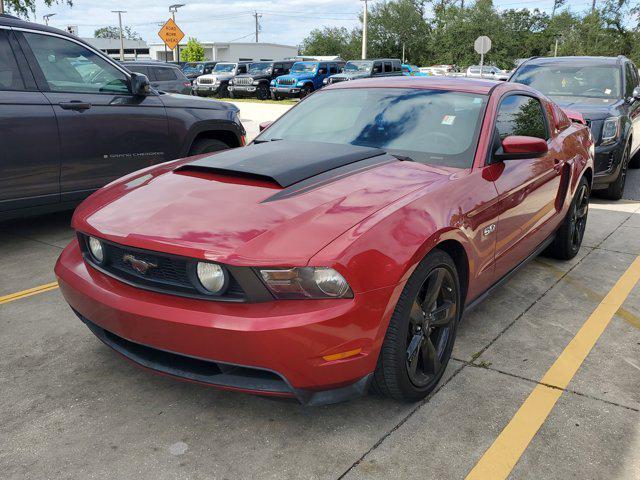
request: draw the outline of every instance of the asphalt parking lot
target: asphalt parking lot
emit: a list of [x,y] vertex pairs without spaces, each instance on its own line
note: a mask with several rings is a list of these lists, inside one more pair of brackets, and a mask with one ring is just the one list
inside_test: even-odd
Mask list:
[[[540,256],[463,319],[449,369],[436,391],[424,402],[408,405],[372,395],[349,403],[308,409],[293,402],[219,391],[158,376],[127,363],[98,341],[67,307],[54,283],[53,263],[72,235],[69,212],[0,223],[0,418],[0,477],[4,479],[76,479],[99,478],[136,479],[295,479],[491,478],[499,472],[510,473],[510,478],[640,479],[640,284],[621,294],[626,282],[618,280],[640,270],[640,171],[629,176],[628,200],[612,203],[593,200],[583,248],[574,260],[564,263]],[[600,321],[601,334],[591,326]],[[580,350],[589,354],[581,361]]]

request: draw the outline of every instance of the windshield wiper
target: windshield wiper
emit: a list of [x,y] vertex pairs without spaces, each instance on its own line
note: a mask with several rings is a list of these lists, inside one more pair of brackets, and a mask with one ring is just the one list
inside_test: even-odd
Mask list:
[[412,157],[408,156],[395,154],[389,152],[385,152],[387,153],[399,160],[402,161],[408,161],[415,162],[415,161]]

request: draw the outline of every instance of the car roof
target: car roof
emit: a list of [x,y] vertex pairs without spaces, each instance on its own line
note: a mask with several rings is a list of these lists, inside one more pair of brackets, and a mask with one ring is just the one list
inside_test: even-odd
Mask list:
[[627,58],[621,55],[616,57],[596,56],[570,56],[548,57],[534,57],[524,61],[521,66],[526,64],[545,65],[572,64],[576,66],[601,65],[618,65],[625,60],[627,60]]
[[[500,81],[460,77],[422,77],[400,76],[392,76],[388,77],[360,79],[356,82],[341,82],[324,87],[323,90],[350,88],[395,88],[426,89],[448,90],[485,95],[490,94],[494,87],[515,85]],[[522,85],[518,85],[518,89],[531,90]]]

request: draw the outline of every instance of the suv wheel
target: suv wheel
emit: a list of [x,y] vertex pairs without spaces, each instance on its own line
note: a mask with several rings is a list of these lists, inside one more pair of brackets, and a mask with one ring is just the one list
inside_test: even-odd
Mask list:
[[438,249],[434,249],[420,263],[407,282],[401,294],[392,317],[380,352],[372,386],[379,393],[399,400],[414,401],[424,398],[435,388],[443,374],[450,358],[462,309],[459,279],[454,262],[448,254]]
[[219,88],[218,93],[218,97],[221,98],[228,98],[230,93],[228,89],[228,88],[227,84],[222,84]]
[[257,92],[257,96],[259,100],[268,100],[270,97],[270,90],[268,86],[263,84],[258,87]]
[[280,101],[282,98],[282,97],[274,92],[271,92],[271,99],[276,101]]
[[628,167],[630,160],[630,150],[631,146],[629,141],[622,156],[620,170],[618,176],[615,181],[610,184],[605,190],[602,190],[602,196],[607,199],[614,200],[618,200],[622,198],[626,181]]
[[189,156],[215,152],[222,150],[230,149],[230,146],[220,140],[203,138],[195,141],[192,146],[189,152]]
[[300,98],[303,98],[309,95],[313,91],[313,87],[307,84],[302,87],[300,91]]
[[589,186],[586,178],[582,177],[579,183],[566,216],[559,229],[557,230],[555,239],[545,252],[550,256],[562,260],[567,260],[571,259],[577,255],[582,243],[586,227],[589,207]]

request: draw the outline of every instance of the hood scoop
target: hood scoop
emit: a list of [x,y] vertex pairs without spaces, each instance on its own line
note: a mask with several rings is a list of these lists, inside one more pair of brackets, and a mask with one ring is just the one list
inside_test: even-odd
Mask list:
[[281,187],[285,188],[315,176],[358,162],[372,158],[385,155],[385,150],[360,146],[286,140],[277,140],[224,151],[179,166],[175,171],[200,171],[266,181],[275,183]]

